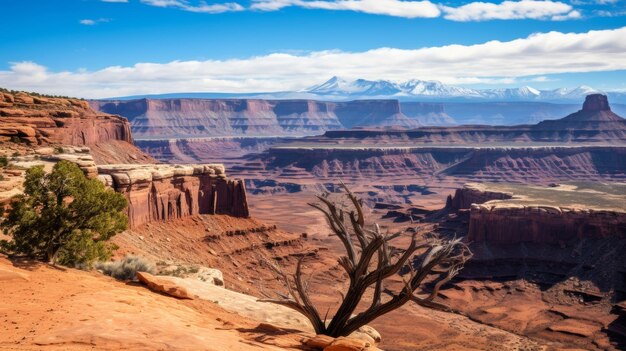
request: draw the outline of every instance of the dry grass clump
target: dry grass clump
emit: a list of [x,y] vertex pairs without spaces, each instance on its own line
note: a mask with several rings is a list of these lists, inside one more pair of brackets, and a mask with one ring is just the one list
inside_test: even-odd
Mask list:
[[154,263],[142,257],[136,256],[125,256],[121,261],[107,262],[100,262],[96,264],[96,268],[104,274],[114,277],[116,279],[124,281],[135,280],[137,272],[145,272],[153,274],[156,269]]

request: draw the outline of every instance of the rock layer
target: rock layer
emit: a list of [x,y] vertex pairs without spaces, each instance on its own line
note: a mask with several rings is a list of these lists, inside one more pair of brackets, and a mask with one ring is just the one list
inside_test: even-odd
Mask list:
[[135,136],[139,138],[164,137],[172,138],[227,135],[231,136],[252,135],[274,136],[289,135],[307,135],[320,134],[327,130],[332,130],[362,126],[372,127],[393,126],[413,128],[420,125],[420,120],[450,120],[443,110],[441,104],[430,103],[407,105],[407,114],[403,113],[403,106],[398,100],[364,100],[344,102],[329,102],[309,100],[214,99],[141,99],[137,100],[101,100],[89,102],[93,108],[104,112],[122,115],[130,120]]
[[154,221],[163,221],[190,216],[196,214],[227,214],[237,217],[249,217],[244,181],[227,179],[223,166],[215,164],[202,165],[103,165],[98,167],[98,178],[106,184],[126,196],[129,202],[128,212],[130,226],[135,227]]
[[464,182],[473,181],[517,181],[544,184],[556,181],[602,179],[622,181],[626,179],[626,147],[611,147],[591,146],[571,147],[567,146],[549,147],[378,147],[308,147],[274,147],[261,154],[249,156],[242,164],[230,167],[232,172],[246,179],[270,179],[286,181],[347,179],[391,180],[412,178],[427,181],[435,176],[439,178],[460,179]]

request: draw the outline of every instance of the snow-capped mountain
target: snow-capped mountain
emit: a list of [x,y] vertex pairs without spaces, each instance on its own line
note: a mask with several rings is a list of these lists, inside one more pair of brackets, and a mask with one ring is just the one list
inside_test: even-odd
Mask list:
[[425,81],[414,79],[398,84],[398,85],[401,90],[409,95],[434,96],[464,97],[480,97],[480,92],[476,90],[466,88],[462,88],[443,84],[438,81]]
[[447,102],[535,102],[568,103],[579,104],[588,95],[594,93],[602,93],[607,95],[612,103],[626,104],[626,90],[605,92],[584,85],[574,88],[560,88],[552,90],[541,90],[528,86],[516,88],[486,89],[474,89],[448,85],[438,81],[428,81],[413,79],[402,82],[397,82],[386,80],[347,79],[335,76],[321,84],[297,91],[242,93],[209,92],[205,93],[180,93],[121,97],[120,99],[157,98],[247,98],[275,100],[294,99],[306,99],[328,101],[340,101],[370,99],[396,99],[402,101]]
[[490,99],[501,100],[533,100],[538,98],[541,96],[542,92],[534,88],[527,86],[523,86],[525,87],[517,88],[491,89],[487,89],[480,91],[481,97]]
[[545,99],[549,99],[556,100],[563,99],[567,100],[572,99],[580,99],[580,98],[590,94],[598,93],[607,94],[604,92],[584,85],[576,88],[571,89],[565,88],[561,88],[543,92],[542,97]]
[[354,95],[377,96],[395,95],[401,92],[398,86],[393,82],[381,80],[377,81],[372,81],[361,79],[351,81],[335,76],[320,85],[314,86],[306,90],[306,92],[321,95]]
[[403,82],[396,82],[385,80],[368,80],[362,79],[350,80],[338,77],[334,77],[319,85],[313,86],[298,93],[323,99],[350,99],[387,98],[407,100],[466,100],[489,101],[530,101],[563,102],[580,101],[587,95],[594,93],[608,94],[614,100],[626,102],[626,94],[622,92],[612,92],[606,93],[587,86],[582,86],[575,88],[562,88],[551,90],[539,90],[529,86],[525,86],[517,88],[487,89],[471,89],[444,84],[438,81],[426,81],[414,79]]

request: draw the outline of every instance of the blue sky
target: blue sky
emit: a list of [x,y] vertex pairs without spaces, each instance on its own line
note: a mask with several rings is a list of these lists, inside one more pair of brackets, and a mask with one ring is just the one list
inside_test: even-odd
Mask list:
[[[183,91],[219,91],[232,92],[301,89],[336,75],[355,78],[403,80],[408,79],[435,79],[451,84],[473,87],[501,87],[529,85],[542,89],[588,85],[604,90],[626,89],[626,0],[502,1],[477,2],[465,1],[336,0],[236,0],[220,1],[170,0],[62,0],[2,0],[3,19],[0,34],[0,85],[5,87],[92,97]],[[490,45],[495,40],[503,45]]]

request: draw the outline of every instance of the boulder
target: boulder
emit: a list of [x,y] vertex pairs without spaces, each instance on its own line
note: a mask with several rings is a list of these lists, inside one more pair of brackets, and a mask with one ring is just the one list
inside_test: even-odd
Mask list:
[[55,149],[51,147],[44,147],[42,148],[36,149],[35,152],[38,155],[48,156],[56,154],[55,153]]
[[334,340],[330,345],[327,346],[322,350],[327,351],[363,351],[368,349],[372,345],[365,341],[351,338],[339,337]]
[[548,327],[549,330],[563,333],[576,335],[584,337],[591,337],[594,333],[599,331],[600,327],[595,325],[590,322],[585,321],[576,319],[566,319],[552,325]]
[[137,272],[136,276],[139,281],[153,291],[181,299],[194,299],[188,292],[186,288],[176,285],[172,280],[165,278],[153,275],[149,273],[145,272]]
[[88,109],[90,109],[90,106],[88,102],[83,100],[79,100],[73,99],[68,101],[70,102],[70,104],[77,107],[87,110]]
[[56,111],[54,114],[55,117],[66,118],[74,118],[79,117],[79,113],[75,111],[67,110],[64,110],[60,111]]
[[364,336],[370,339],[365,341],[367,341],[371,340],[376,344],[380,343],[382,339],[380,334],[377,330],[372,327],[368,325],[366,325],[361,327],[356,331],[349,336],[355,338],[361,339],[363,340],[367,339],[360,336]]
[[49,100],[45,98],[39,97],[33,97],[33,102],[36,104],[48,104],[49,102]]
[[4,101],[12,103],[15,101],[13,95],[8,93],[3,93],[3,95]]
[[32,104],[34,103],[34,99],[26,93],[20,92],[14,96],[14,102],[19,103],[28,104]]
[[20,109],[8,108],[2,108],[4,109],[0,109],[0,116],[10,117],[23,116],[27,113],[26,112]]
[[114,186],[113,185],[113,180],[111,176],[112,175],[100,174],[97,177],[98,180],[102,182],[105,186],[110,187]]
[[304,342],[305,345],[319,350],[322,350],[331,344],[335,339],[333,337],[321,334],[319,334],[309,339]]

